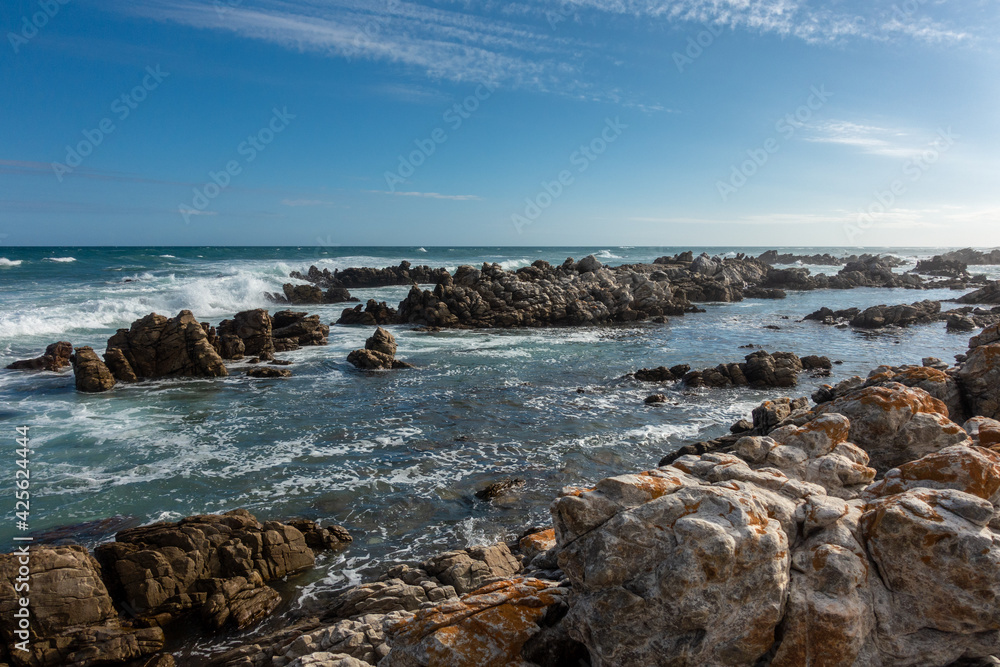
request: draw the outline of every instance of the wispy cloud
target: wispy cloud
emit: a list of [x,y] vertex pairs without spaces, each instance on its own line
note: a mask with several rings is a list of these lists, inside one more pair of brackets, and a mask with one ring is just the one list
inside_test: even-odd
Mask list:
[[[739,31],[796,38],[812,45],[852,40],[892,41],[905,39],[926,43],[956,43],[970,40],[978,26],[972,19],[966,27],[946,23],[936,2],[918,2],[910,14],[888,3],[856,0],[833,3],[817,0],[554,0],[535,3],[501,3],[440,0],[434,4],[396,0],[301,0],[293,4],[282,0],[246,0],[236,3],[183,0],[138,0],[120,6],[124,12],[155,20],[235,34],[245,38],[266,41],[288,49],[345,58],[395,63],[429,78],[461,82],[480,81],[589,99],[618,100],[590,79],[593,73],[586,71],[594,58],[621,66],[621,52],[571,28],[572,24],[600,24],[609,31],[641,22],[643,29],[678,26],[683,29],[707,23]],[[387,93],[407,96],[416,101],[427,100],[427,91],[400,88]],[[558,31],[550,21],[554,13],[561,17]]]
[[816,122],[809,126],[802,138],[807,142],[835,144],[851,147],[868,154],[896,158],[905,158],[912,157],[925,150],[937,137],[936,135],[920,136],[927,133],[920,133],[908,130],[888,128],[876,125],[863,124],[840,120],[832,120],[823,122]]
[[375,194],[379,194],[399,196],[428,198],[461,201],[481,200],[481,197],[474,195],[450,195],[433,192],[414,192],[368,190],[364,190],[363,192]]

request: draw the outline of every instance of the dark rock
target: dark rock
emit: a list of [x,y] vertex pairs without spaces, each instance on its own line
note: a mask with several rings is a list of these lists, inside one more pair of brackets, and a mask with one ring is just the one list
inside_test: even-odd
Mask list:
[[655,404],[660,404],[668,402],[668,398],[665,394],[659,393],[648,396],[645,398],[644,403],[648,405]]
[[[290,339],[298,346],[327,345],[330,326],[321,323],[319,315],[307,315],[303,312],[284,310],[274,314],[272,336],[275,343],[275,350],[279,352],[277,340],[282,339]],[[282,345],[283,350],[296,349],[287,347],[287,343]]]
[[1000,281],[995,281],[988,284],[987,286],[967,294],[957,299],[958,303],[973,304],[985,303],[990,304],[1000,304]]
[[98,356],[91,347],[86,347],[77,348],[71,358],[75,377],[75,386],[78,391],[90,393],[97,393],[110,390],[116,384],[115,379],[108,367]]
[[397,311],[385,302],[377,302],[373,299],[369,299],[363,311],[361,305],[345,310],[335,324],[342,325],[363,325],[370,326],[396,323]]
[[315,552],[331,550],[337,550],[347,547],[354,539],[345,528],[337,525],[322,527],[317,522],[306,519],[297,519],[287,522],[302,533],[307,545]]
[[227,625],[246,627],[271,613],[280,602],[280,595],[265,583],[298,572],[314,565],[314,555],[301,532],[292,526],[276,522],[261,523],[244,509],[223,514],[188,517],[176,523],[160,523],[118,532],[115,542],[100,545],[95,551],[113,594],[122,599],[137,621],[145,625],[160,626],[195,613],[206,626],[217,629]]
[[365,348],[352,351],[346,359],[357,368],[365,370],[380,370],[413,368],[412,365],[394,358],[397,347],[394,336],[385,329],[378,327],[373,335],[366,340]]
[[122,623],[102,578],[100,567],[84,547],[76,545],[60,546],[32,545],[29,552],[30,564],[30,639],[18,636],[18,618],[14,615],[20,608],[20,598],[29,593],[15,587],[21,563],[17,553],[0,555],[0,637],[6,647],[14,648],[15,642],[27,640],[28,652],[12,651],[13,665],[34,667],[68,665],[79,666],[121,664],[161,650],[164,643],[163,631],[158,628],[132,628]]
[[[223,342],[221,351],[223,358],[236,359],[241,357],[227,357],[222,352],[251,356],[260,356],[266,359],[273,357],[274,349],[272,338],[272,332],[273,326],[272,319],[266,309],[256,309],[237,313],[232,320],[224,320],[217,328],[219,339]],[[232,336],[243,342],[243,349],[241,353],[235,342],[224,343],[227,336]]]
[[440,268],[435,269],[428,266],[411,266],[409,262],[403,261],[399,266],[380,269],[364,267],[353,267],[332,272],[327,269],[321,271],[315,266],[310,267],[308,273],[304,275],[298,272],[292,272],[289,277],[308,281],[320,287],[365,288],[396,285],[433,284],[450,281],[450,275],[447,270]]
[[906,326],[931,322],[936,320],[940,310],[940,302],[926,300],[908,305],[899,305],[891,306],[881,305],[868,308],[853,318],[850,323],[853,327],[873,329],[889,326]]
[[509,478],[496,482],[492,483],[475,493],[475,497],[481,500],[491,500],[506,494],[513,490],[524,486],[525,480],[518,478]]
[[733,434],[737,434],[748,433],[753,429],[753,425],[752,421],[742,419],[732,424],[729,431]]
[[15,370],[25,370],[58,372],[71,366],[71,357],[73,350],[72,343],[61,341],[47,346],[44,354],[36,358],[16,361],[10,364],[5,368]]
[[277,368],[271,366],[255,367],[247,371],[246,375],[250,377],[263,379],[291,377],[292,373],[290,370]]
[[127,360],[122,350],[118,348],[112,348],[103,355],[105,363],[115,379],[120,382],[131,383],[136,382],[139,380],[131,366]]
[[[174,318],[168,318],[154,313],[132,323],[131,329],[121,329],[108,340],[106,353],[116,348],[121,350],[124,360],[136,378],[191,377],[216,377],[229,375],[222,359],[209,342],[207,333],[189,310],[183,310]],[[126,375],[128,370],[123,367],[118,371]]]

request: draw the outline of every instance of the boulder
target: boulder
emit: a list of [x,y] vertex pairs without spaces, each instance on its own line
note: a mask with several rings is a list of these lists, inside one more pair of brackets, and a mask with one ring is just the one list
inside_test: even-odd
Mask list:
[[954,374],[958,381],[963,395],[970,410],[970,416],[982,416],[994,419],[1000,419],[1000,324],[986,329],[978,336],[970,339],[970,348],[963,362]]
[[312,567],[315,558],[302,533],[293,526],[276,522],[261,523],[244,509],[219,515],[192,516],[175,523],[161,523],[120,531],[113,542],[97,546],[96,553],[113,593],[125,602],[131,613],[143,624],[160,626],[192,614],[208,627],[217,629],[227,625],[246,627],[271,613],[280,602],[280,595],[265,583]]
[[352,351],[347,358],[348,362],[360,369],[367,370],[380,370],[413,368],[412,365],[394,358],[397,347],[394,335],[379,326],[373,335],[366,340],[365,348]]
[[853,327],[872,329],[890,326],[906,326],[936,321],[940,312],[940,302],[936,301],[925,300],[908,305],[897,305],[893,306],[879,305],[868,308],[851,319],[850,323]]
[[132,323],[131,329],[121,329],[108,340],[106,353],[119,349],[135,377],[141,379],[171,377],[216,377],[229,375],[222,359],[210,343],[206,331],[195,319],[191,311],[182,310],[175,318],[168,318],[154,313]]
[[864,450],[870,456],[870,465],[880,473],[949,446],[959,444],[971,444],[967,433],[948,418],[949,411],[945,404],[920,388],[911,388],[897,382],[889,382],[881,386],[870,386],[855,390],[815,408],[816,415],[835,413],[843,415],[850,420],[849,440]]
[[508,478],[492,483],[481,489],[475,493],[475,497],[481,500],[492,500],[507,494],[512,491],[525,485],[525,480],[518,478]]
[[266,379],[269,378],[284,378],[292,376],[292,371],[288,370],[288,369],[276,368],[272,366],[267,366],[263,367],[256,367],[249,370],[245,374],[250,377]]
[[107,351],[104,355],[104,362],[116,380],[121,382],[130,383],[137,382],[139,379],[120,348],[114,348]]
[[588,255],[577,263],[576,269],[581,274],[595,271],[603,267],[603,264],[593,255]]
[[[250,356],[256,356],[266,359],[272,358],[275,351],[272,336],[273,324],[272,319],[266,309],[255,309],[238,313],[230,320],[225,320],[221,322],[217,329],[221,347],[220,352],[225,359],[240,359],[243,355]],[[236,340],[242,342],[242,350],[240,346]]]
[[563,607],[570,591],[557,583],[533,578],[515,578],[484,586],[456,601],[419,611],[411,618],[398,620],[390,629],[392,649],[380,665],[384,667],[465,667],[472,665],[528,665],[521,654],[527,642],[542,631],[544,620],[549,610]]
[[88,393],[97,393],[107,391],[114,387],[116,381],[108,367],[98,356],[91,347],[86,347],[77,348],[71,358],[75,377],[76,390]]
[[30,359],[16,361],[8,365],[6,369],[58,372],[71,366],[71,357],[73,349],[72,343],[61,341],[48,345],[43,355]]
[[285,310],[274,314],[272,336],[274,340],[275,349],[279,351],[296,348],[288,345],[301,346],[326,345],[328,341],[329,327],[321,322],[319,315],[308,315],[304,312]]
[[[77,545],[55,546],[37,544],[31,546],[27,556],[18,553],[0,554],[0,636],[5,646],[14,649],[15,643],[27,640],[28,651],[11,650],[11,664],[18,667],[77,666],[123,664],[163,649],[164,634],[158,627],[132,628],[122,623],[101,576],[101,569],[85,548]],[[19,635],[18,618],[14,615],[20,608],[20,599],[27,595],[30,600],[30,639]],[[22,569],[30,571],[30,594],[22,588]]]
[[397,311],[385,302],[377,302],[373,299],[368,299],[364,309],[359,305],[352,308],[345,309],[335,324],[342,325],[365,325],[369,326],[391,324],[396,321]]

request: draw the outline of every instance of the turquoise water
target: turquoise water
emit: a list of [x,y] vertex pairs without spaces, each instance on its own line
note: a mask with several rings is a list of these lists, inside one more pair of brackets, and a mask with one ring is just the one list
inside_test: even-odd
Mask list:
[[[0,436],[14,443],[16,425],[30,425],[34,445],[32,527],[38,531],[120,516],[117,522],[68,531],[89,544],[109,538],[117,527],[243,507],[264,518],[310,517],[344,524],[357,538],[348,552],[324,560],[304,596],[362,578],[394,559],[416,559],[444,548],[490,542],[528,525],[546,522],[549,503],[562,485],[588,485],[605,476],[654,466],[663,454],[688,441],[717,436],[773,392],[746,390],[680,391],[667,387],[672,405],[647,407],[642,399],[660,388],[619,379],[639,367],[689,363],[696,368],[743,359],[746,343],[804,354],[825,354],[846,363],[834,367],[834,381],[885,363],[916,363],[929,354],[948,360],[967,348],[968,335],[947,334],[942,323],[874,335],[798,321],[821,305],[835,308],[953,298],[961,292],[861,289],[790,294],[787,300],[705,305],[707,312],[671,319],[668,323],[582,329],[418,332],[394,326],[400,357],[419,366],[417,370],[377,375],[358,374],[344,360],[372,331],[368,328],[332,327],[329,345],[286,353],[295,376],[286,380],[253,381],[237,373],[219,380],[171,380],[119,387],[105,395],[84,395],[74,391],[72,375],[0,371]],[[268,306],[262,292],[279,290],[291,270],[395,265],[401,260],[450,268],[489,261],[514,269],[540,259],[556,262],[593,253],[609,264],[647,261],[688,248],[0,248],[0,365],[37,354],[58,339],[103,350],[108,335],[152,311],[170,315],[185,307],[213,325],[240,310]],[[525,488],[491,504],[474,499],[475,490],[507,475],[527,479]],[[406,287],[354,290],[357,297],[399,302]],[[0,548],[6,548],[13,533],[12,517],[0,524]],[[893,249],[911,262],[940,250]],[[804,377],[793,395],[808,395],[821,380]],[[310,307],[332,323],[343,306]],[[0,483],[3,497],[12,498],[14,468]],[[841,252],[828,247],[790,252]],[[997,275],[998,266],[973,270]]]

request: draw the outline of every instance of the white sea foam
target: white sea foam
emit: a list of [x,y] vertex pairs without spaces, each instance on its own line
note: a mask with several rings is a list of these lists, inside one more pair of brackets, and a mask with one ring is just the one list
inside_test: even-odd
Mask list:
[[159,257],[164,258],[176,258],[175,256],[168,254],[161,254],[163,255],[159,255]]
[[0,267],[9,267],[20,266],[23,262],[23,260],[11,260],[7,258],[0,257]]
[[499,262],[501,267],[506,270],[514,270],[530,265],[533,260],[525,258],[520,258],[518,259],[510,259]]
[[425,248],[421,247],[417,249],[417,252],[421,252],[425,253],[428,252]]
[[595,257],[601,259],[620,259],[623,257],[613,254],[609,249],[603,249],[596,253],[595,252]]
[[78,260],[72,257],[49,257],[43,259],[50,261],[64,263],[74,262]]

